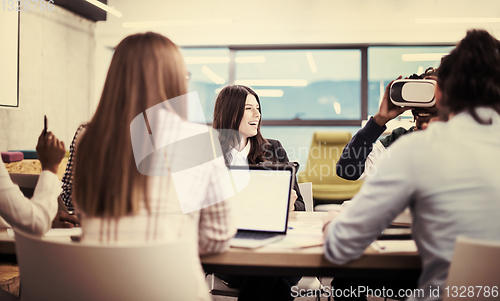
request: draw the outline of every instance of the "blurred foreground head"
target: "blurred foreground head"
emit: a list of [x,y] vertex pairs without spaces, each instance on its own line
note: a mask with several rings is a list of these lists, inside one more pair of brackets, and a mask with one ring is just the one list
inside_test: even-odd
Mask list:
[[78,144],[75,155],[74,198],[79,210],[91,216],[116,218],[137,212],[143,199],[149,209],[146,192],[147,177],[138,172],[133,153],[130,132],[130,124],[135,117],[154,105],[187,93],[187,73],[182,56],[177,46],[167,38],[159,34],[148,32],[147,33],[131,35],[122,40],[116,48],[108,71],[101,98],[95,114]]
[[485,124],[491,123],[487,120],[482,120],[477,114],[475,109],[479,107],[490,107],[500,114],[500,42],[486,31],[482,30],[470,30],[467,34],[450,54],[442,58],[441,64],[439,68],[438,79],[438,85],[442,94],[438,103],[439,107],[449,113],[456,114],[464,111],[469,113],[478,123]]

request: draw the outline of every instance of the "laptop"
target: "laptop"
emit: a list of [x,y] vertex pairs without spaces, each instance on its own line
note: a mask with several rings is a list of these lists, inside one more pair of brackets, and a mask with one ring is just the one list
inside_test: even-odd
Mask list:
[[257,248],[284,238],[287,232],[288,224],[288,215],[291,192],[293,188],[295,177],[295,167],[291,165],[281,164],[267,164],[263,165],[237,166],[229,166],[236,194],[228,199],[231,204],[234,218],[238,229],[236,236],[230,242],[230,247],[249,248]]

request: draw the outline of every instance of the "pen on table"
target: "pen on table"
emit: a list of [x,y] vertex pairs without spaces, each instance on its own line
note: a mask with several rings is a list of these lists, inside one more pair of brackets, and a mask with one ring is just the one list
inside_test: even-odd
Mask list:
[[385,246],[380,243],[380,242],[376,240],[373,242],[375,245],[376,246],[381,250],[384,250],[385,248]]

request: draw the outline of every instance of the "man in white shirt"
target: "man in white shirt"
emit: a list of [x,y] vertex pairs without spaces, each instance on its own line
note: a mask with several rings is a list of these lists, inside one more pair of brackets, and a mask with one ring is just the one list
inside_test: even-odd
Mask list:
[[[326,227],[325,256],[334,263],[341,264],[360,257],[365,249],[391,222],[405,208],[409,206],[413,217],[412,233],[422,260],[422,273],[419,280],[419,288],[423,290],[424,296],[412,296],[407,300],[441,300],[457,235],[481,239],[500,240],[500,173],[500,159],[500,77],[500,42],[484,31],[475,30],[467,33],[467,35],[449,55],[443,58],[439,69],[436,99],[440,109],[449,113],[449,122],[436,122],[430,125],[427,130],[402,137],[392,145],[390,157],[382,157],[376,176],[367,178],[360,192],[353,198],[352,203]],[[440,293],[438,297],[430,296],[429,291],[437,288]]]

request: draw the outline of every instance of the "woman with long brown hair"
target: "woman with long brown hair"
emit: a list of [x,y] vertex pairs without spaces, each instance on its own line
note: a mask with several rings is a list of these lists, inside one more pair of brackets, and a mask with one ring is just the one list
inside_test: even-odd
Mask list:
[[[227,176],[227,170],[222,160],[213,160],[201,166],[182,171],[190,178],[190,183],[175,183],[173,167],[185,158],[181,152],[166,146],[173,145],[181,137],[191,137],[208,129],[185,121],[173,111],[170,101],[187,93],[187,72],[180,52],[176,45],[167,38],[158,34],[149,32],[128,36],[116,47],[110,66],[99,105],[94,116],[79,139],[75,152],[74,189],[73,196],[77,211],[82,214],[82,241],[110,244],[144,243],[190,239],[193,243],[193,250],[185,250],[190,253],[208,253],[224,251],[228,246],[228,242],[235,232],[222,191],[220,177]],[[197,210],[184,214],[179,194],[185,185],[197,188],[193,198],[201,198],[203,206]],[[196,277],[195,286],[200,300],[208,300],[209,296],[198,256],[193,256]],[[137,162],[137,150],[147,148],[150,143],[155,151],[142,162]],[[143,121],[145,133],[142,137],[133,137],[134,120]],[[152,107],[162,110],[161,119],[153,120],[150,112]],[[160,136],[157,126],[162,126]],[[142,143],[138,147],[136,138]]]
[[[214,111],[213,128],[219,130],[232,130],[225,134],[219,135],[224,158],[227,165],[257,164],[265,162],[278,163],[288,163],[289,161],[285,150],[278,140],[270,139],[265,139],[260,132],[261,118],[261,110],[259,97],[251,88],[241,85],[230,85],[222,89],[219,93],[216,100]],[[296,180],[294,188],[295,197],[294,202],[294,210],[299,211],[305,211],[305,206]],[[232,133],[238,133],[237,137],[230,134]]]
[[[217,96],[214,112],[213,128],[219,130],[219,137],[226,165],[240,165],[266,163],[289,163],[286,152],[278,140],[265,139],[260,132],[261,116],[260,100],[257,94],[251,88],[241,85],[230,85],[222,89]],[[291,286],[297,284],[301,277],[262,277],[231,275],[216,275],[233,287],[238,287],[240,291],[238,301],[255,300],[270,300],[274,301],[295,299],[291,296]],[[292,208],[297,211],[305,211],[305,206],[296,180],[291,203]]]

